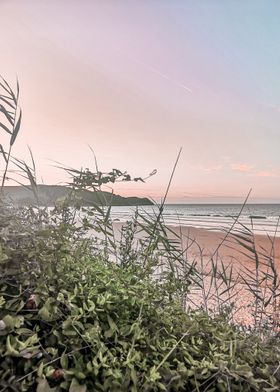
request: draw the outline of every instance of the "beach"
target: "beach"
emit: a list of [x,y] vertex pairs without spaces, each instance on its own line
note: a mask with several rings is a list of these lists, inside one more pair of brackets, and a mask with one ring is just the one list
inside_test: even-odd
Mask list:
[[[280,271],[280,236],[277,237],[259,234],[246,238],[252,240],[251,244],[245,241],[241,238],[237,238],[234,234],[227,235],[227,232],[194,227],[190,226],[175,226],[167,225],[169,239],[181,239],[180,247],[186,251],[186,256],[190,261],[197,260],[198,263],[202,257],[205,263],[213,258],[218,259],[222,259],[226,265],[233,264],[234,268],[236,272],[242,270],[244,266],[251,269],[255,267],[255,253],[243,247],[237,240],[243,241],[247,246],[255,244],[255,249],[260,262],[260,268],[265,268],[269,256],[273,257],[277,270]],[[117,240],[123,223],[115,222],[113,225]],[[142,236],[140,231],[138,238],[140,239]]]
[[[240,238],[226,232],[186,226],[168,226],[168,237],[172,240],[180,238],[180,248],[184,251],[184,258],[188,264],[194,263],[199,274],[199,284],[193,283],[187,296],[186,307],[193,309],[200,308],[209,310],[218,314],[222,306],[232,304],[231,315],[232,321],[246,325],[252,325],[257,316],[255,312],[260,310],[249,287],[253,286],[252,279],[258,275],[260,279],[266,274],[272,274],[270,263],[272,259],[278,273],[280,269],[280,237],[257,234]],[[270,291],[264,281],[258,288],[259,294],[266,297],[270,295]],[[114,228],[118,239],[122,223],[115,223]],[[220,274],[222,270],[230,281],[227,286]],[[272,314],[276,309],[266,308],[267,313]],[[242,246],[238,241],[242,241],[247,247]],[[213,277],[214,266],[218,267]],[[140,231],[138,238],[143,237]],[[203,278],[203,290],[200,286],[202,282]],[[267,281],[272,284],[272,278]],[[256,267],[258,262],[258,272]]]
[[[231,234],[226,237],[226,232],[217,231],[192,227],[177,226],[169,228],[183,238],[183,247],[187,248],[188,256],[191,258],[198,258],[202,256],[206,260],[208,260],[215,256],[223,259],[226,264],[233,263],[236,271],[245,266],[249,268],[253,267],[252,257],[254,257],[254,253],[243,247],[237,240],[238,239],[248,245],[248,240],[247,242]],[[278,270],[280,269],[280,237],[276,237],[264,235],[256,234],[251,238],[252,244],[255,243],[255,247],[261,263],[266,263],[268,255],[274,255],[274,259]],[[170,238],[176,237],[170,231]]]
[[[188,299],[187,304],[190,308],[212,306],[213,312],[218,311],[218,307],[223,305],[223,302],[218,303],[217,297],[225,301],[225,305],[232,304],[231,316],[233,321],[245,325],[253,325],[254,319],[258,317],[255,313],[259,311],[260,302],[256,305],[255,297],[252,293],[250,288],[258,289],[258,295],[267,298],[272,294],[266,284],[271,285],[274,277],[271,265],[271,260],[278,273],[280,269],[280,238],[255,234],[254,236],[241,238],[231,234],[227,235],[226,232],[215,231],[192,227],[171,227],[170,237],[173,238],[179,235],[182,239],[182,243],[183,249],[186,249],[186,258],[190,263],[195,262],[198,270],[203,276],[203,289],[196,287],[192,287]],[[270,274],[271,278],[261,283],[258,288],[251,282],[258,274],[260,282],[265,274]],[[227,277],[231,279],[228,286],[225,283],[219,274],[225,267]],[[278,317],[275,313],[275,309],[267,308],[266,313]],[[217,279],[213,279],[213,263],[217,266],[217,270],[214,274]],[[247,249],[237,241],[242,241],[249,248]],[[207,296],[207,302],[204,297],[205,292]],[[248,249],[252,246],[252,250]],[[256,267],[258,264],[258,272]],[[228,287],[228,291],[224,292]]]

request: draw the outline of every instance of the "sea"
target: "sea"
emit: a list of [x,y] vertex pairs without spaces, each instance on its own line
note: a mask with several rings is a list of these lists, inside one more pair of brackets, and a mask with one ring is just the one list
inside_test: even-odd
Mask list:
[[[167,225],[172,226],[188,226],[213,230],[227,230],[234,225],[234,230],[244,230],[246,228],[257,234],[262,234],[272,236],[280,236],[279,222],[280,214],[280,204],[247,204],[244,206],[241,204],[165,204],[163,211],[162,218]],[[155,216],[159,211],[158,206],[140,206],[136,207],[126,206],[113,206],[111,212],[111,216],[115,222],[125,222],[130,220],[134,215],[137,209],[142,214],[149,216]]]

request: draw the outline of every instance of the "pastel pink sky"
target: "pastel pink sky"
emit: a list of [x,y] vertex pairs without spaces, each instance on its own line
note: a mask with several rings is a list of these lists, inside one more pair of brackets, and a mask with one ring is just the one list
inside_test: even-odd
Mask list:
[[[54,161],[77,168],[84,167],[94,168],[94,160],[88,144],[94,149],[101,169],[119,168],[137,176],[145,176],[155,168],[159,172],[145,184],[121,184],[114,189],[117,193],[152,197],[158,200],[163,196],[178,150],[182,145],[183,149],[168,200],[170,202],[238,202],[244,199],[249,189],[253,188],[251,202],[280,202],[280,110],[280,31],[279,27],[280,7],[279,2],[239,1],[143,1],[0,0],[0,74],[12,83],[17,75],[20,81],[23,116],[22,130],[14,150],[16,156],[28,159],[28,144],[31,148],[37,163],[39,178],[52,185],[68,179],[63,172],[54,167]],[[5,136],[2,132],[0,143],[5,144]]]

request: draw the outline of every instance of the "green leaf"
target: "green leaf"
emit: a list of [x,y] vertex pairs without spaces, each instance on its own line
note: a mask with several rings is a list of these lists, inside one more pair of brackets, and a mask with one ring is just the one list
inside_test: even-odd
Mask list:
[[0,243],[0,264],[4,262],[6,262],[7,259],[8,261],[8,257],[4,252]]
[[44,366],[44,362],[42,361],[39,366],[37,372],[38,377],[42,377],[43,375]]
[[47,307],[45,306],[44,306],[39,310],[38,314],[42,319],[42,320],[46,321],[50,321],[51,317],[50,313]]
[[38,384],[36,390],[36,392],[53,392],[57,391],[57,388],[51,388],[48,383],[49,382],[45,379],[41,379],[37,380]]
[[6,345],[6,349],[7,349],[5,353],[5,356],[12,356],[17,357],[19,356],[19,352],[14,348],[11,341],[12,338],[9,334],[7,337]]
[[159,372],[157,371],[155,366],[153,366],[150,370],[149,380],[152,382],[155,382],[161,379],[161,376]]
[[118,331],[118,328],[114,321],[110,316],[111,315],[107,315],[107,317],[110,328],[111,329],[114,331]]
[[6,326],[7,327],[12,330],[12,329],[16,328],[20,328],[23,325],[24,321],[24,317],[22,316],[14,316],[6,315],[3,319],[4,322]]
[[70,386],[69,392],[86,392],[87,390],[87,389],[86,385],[80,385],[76,379],[73,379]]
[[0,310],[2,308],[6,301],[5,300],[3,296],[0,296]]
[[63,369],[68,369],[68,356],[65,354],[63,354],[60,360],[61,365]]

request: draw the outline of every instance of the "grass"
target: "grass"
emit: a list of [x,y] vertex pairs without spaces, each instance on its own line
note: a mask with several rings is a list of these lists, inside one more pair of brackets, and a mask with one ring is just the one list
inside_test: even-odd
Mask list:
[[[221,243],[208,259],[204,257],[203,250],[197,242],[173,230],[165,224],[163,214],[165,201],[179,157],[179,152],[163,202],[154,214],[147,214],[138,208],[134,217],[121,227],[120,238],[116,237],[110,208],[95,206],[84,208],[76,199],[73,207],[73,192],[53,209],[42,208],[37,206],[20,208],[0,204],[0,391],[75,392],[98,391],[276,391],[280,389],[279,316],[279,277],[275,262],[275,234],[271,239],[271,251],[257,250],[254,234],[249,228],[236,229],[241,212],[223,238]],[[37,197],[36,168],[32,154],[30,165],[12,156],[11,150],[20,128],[21,111],[18,107],[19,88],[15,94],[6,81],[2,80],[1,129],[10,135],[7,148],[0,146],[3,162],[2,191],[8,173],[15,170],[30,181],[30,188]],[[88,189],[99,190],[105,185],[119,181],[143,181],[117,169],[103,174],[96,164],[96,171],[67,169],[72,178],[69,186],[73,189]],[[250,258],[254,268],[235,273],[233,264],[225,263],[219,253],[222,245],[232,246],[233,239]],[[247,328],[236,323],[239,291],[241,287],[251,293],[253,323]],[[193,259],[190,252],[195,245],[199,258]]]
[[17,82],[16,92],[14,92],[12,88],[9,84],[5,79],[1,77],[0,80],[0,88],[2,88],[2,91],[0,95],[0,114],[2,114],[3,119],[1,119],[0,128],[10,135],[9,145],[8,152],[5,152],[2,144],[0,147],[0,151],[5,162],[4,173],[2,177],[1,187],[0,189],[2,193],[3,187],[5,182],[11,157],[12,147],[16,140],[20,129],[22,116],[22,111],[19,105],[19,83]]

